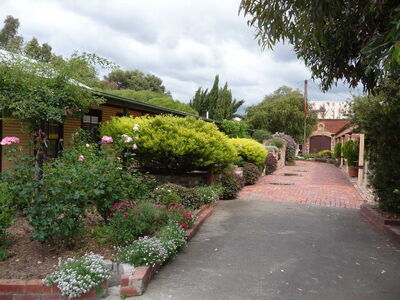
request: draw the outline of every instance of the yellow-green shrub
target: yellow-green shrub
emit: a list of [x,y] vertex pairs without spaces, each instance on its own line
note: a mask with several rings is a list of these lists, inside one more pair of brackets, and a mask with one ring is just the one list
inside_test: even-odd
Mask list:
[[231,139],[231,143],[234,145],[238,152],[239,160],[239,164],[241,160],[242,161],[256,164],[257,165],[263,165],[266,158],[268,154],[268,152],[263,145],[256,141],[252,139],[240,138],[235,139]]
[[[153,117],[147,116],[133,118],[129,117],[114,118],[110,121],[103,124],[100,131],[102,135],[112,136],[115,141],[121,140],[121,135],[127,135],[135,139],[133,141],[138,147],[134,151],[139,162],[145,167],[150,169],[179,170],[184,171],[194,169],[198,167],[214,164],[226,165],[234,161],[237,156],[237,152],[234,146],[230,142],[228,137],[219,131],[215,124],[189,117],[184,118],[167,115],[162,115]],[[137,123],[139,130],[135,131],[133,128]],[[127,148],[132,146],[132,144],[127,144]]]

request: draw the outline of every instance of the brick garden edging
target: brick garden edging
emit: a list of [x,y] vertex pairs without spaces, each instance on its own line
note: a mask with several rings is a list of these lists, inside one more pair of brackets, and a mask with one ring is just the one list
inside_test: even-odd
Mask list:
[[[161,265],[157,265],[153,267],[151,266],[144,266],[135,268],[132,274],[123,274],[120,279],[120,296],[135,296],[143,294],[149,283],[154,274],[160,269]],[[205,220],[207,218],[213,213],[215,205],[208,204],[203,206],[198,210],[194,213],[197,217],[196,221],[190,229],[186,230],[186,236],[188,241],[191,240],[198,231]]]
[[[0,282],[0,300],[62,300],[69,298],[66,296],[62,296],[61,291],[55,286],[50,287],[43,284],[42,280],[39,279],[31,280],[2,279]],[[104,293],[107,289],[107,282],[104,282],[97,287],[92,288],[89,292],[79,297],[73,299],[82,299],[93,300],[98,299],[104,295]],[[99,290],[97,294],[96,292]]]
[[385,218],[378,213],[371,204],[362,204],[360,207],[360,211],[361,215],[365,218],[379,230],[389,237],[392,240],[400,245],[400,220],[389,219]]

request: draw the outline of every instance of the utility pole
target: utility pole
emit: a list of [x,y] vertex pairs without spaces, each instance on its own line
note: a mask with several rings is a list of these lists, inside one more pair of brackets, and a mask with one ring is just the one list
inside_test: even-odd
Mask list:
[[304,82],[304,133],[303,146],[302,153],[303,155],[306,154],[306,135],[307,117],[307,94],[308,82],[306,79]]

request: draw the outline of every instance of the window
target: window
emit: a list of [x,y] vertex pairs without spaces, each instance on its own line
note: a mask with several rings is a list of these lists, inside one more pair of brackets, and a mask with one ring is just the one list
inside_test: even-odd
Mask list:
[[318,124],[318,131],[324,131],[324,125],[325,124],[322,123]]
[[60,153],[63,149],[62,143],[63,141],[63,124],[58,123],[54,122],[43,122],[41,127],[42,130],[45,134],[47,138],[45,152],[45,156],[49,158],[53,158],[58,157]]
[[102,116],[102,111],[100,110],[95,110],[91,109],[88,113],[84,114],[82,119],[82,123],[81,125],[82,129],[86,130],[90,132],[92,137],[96,142],[100,140],[99,133],[99,127],[101,122]]

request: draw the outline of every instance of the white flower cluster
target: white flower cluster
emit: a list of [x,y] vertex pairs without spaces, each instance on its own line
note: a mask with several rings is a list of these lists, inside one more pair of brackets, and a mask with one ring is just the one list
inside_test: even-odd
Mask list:
[[162,242],[164,246],[167,250],[170,257],[171,256],[177,254],[179,250],[181,250],[187,243],[185,236],[185,231],[179,224],[175,223],[170,223],[161,230],[159,234],[159,237]]
[[78,258],[69,258],[65,260],[59,259],[58,265],[55,271],[44,279],[44,283],[50,286],[56,284],[64,296],[68,296],[69,299],[78,297],[90,291],[93,287],[97,286],[109,278],[110,274],[106,266],[102,256],[90,253]]
[[163,245],[163,243],[158,238],[145,236],[145,237],[140,238],[127,247],[121,248],[117,254],[117,261],[124,263],[128,263],[134,266],[150,265],[153,266],[158,263],[163,263],[168,257],[168,252]]

